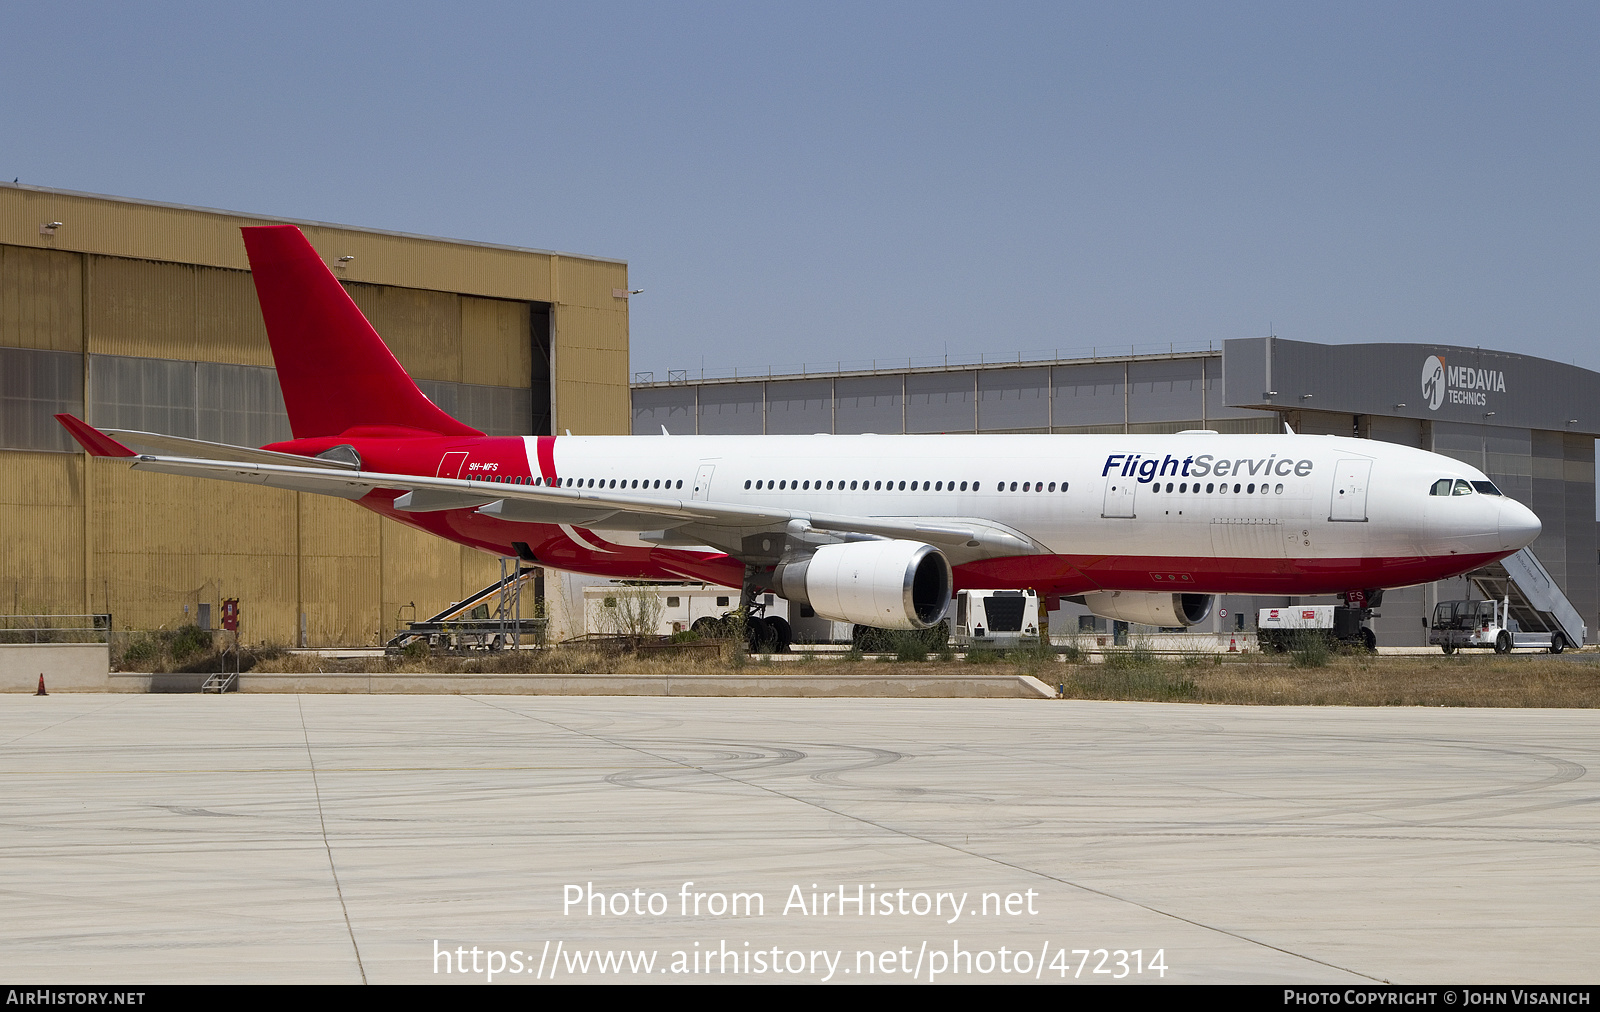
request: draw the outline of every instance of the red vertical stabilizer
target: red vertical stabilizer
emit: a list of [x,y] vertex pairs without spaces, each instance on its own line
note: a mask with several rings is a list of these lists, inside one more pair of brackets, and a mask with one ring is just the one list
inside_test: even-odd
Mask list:
[[292,431],[296,438],[337,435],[355,426],[398,426],[449,435],[483,435],[439,409],[417,387],[297,227],[284,225],[241,228]]

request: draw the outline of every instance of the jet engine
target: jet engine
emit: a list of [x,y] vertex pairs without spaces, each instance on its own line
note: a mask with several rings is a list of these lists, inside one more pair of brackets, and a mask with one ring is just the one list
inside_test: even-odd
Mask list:
[[947,558],[932,545],[906,540],[874,540],[822,546],[803,558],[781,563],[774,572],[775,590],[790,601],[809,605],[820,617],[862,625],[905,630],[929,628],[941,620],[952,596],[952,570]]
[[1165,627],[1186,627],[1198,624],[1209,616],[1214,602],[1213,595],[1198,594],[1112,591],[1085,594],[1082,599],[1091,612],[1102,617],[1134,623]]

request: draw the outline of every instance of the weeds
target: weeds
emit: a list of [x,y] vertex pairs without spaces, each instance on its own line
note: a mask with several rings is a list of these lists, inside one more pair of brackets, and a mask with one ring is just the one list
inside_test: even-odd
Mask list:
[[1295,630],[1291,642],[1292,665],[1299,668],[1319,668],[1327,666],[1330,652],[1327,638],[1320,630],[1310,629]]
[[[1300,666],[1292,656],[1232,656],[1197,654],[1163,657],[1137,644],[1132,648],[1106,651],[1104,664],[1058,664],[1051,653],[1019,652],[1006,657],[991,648],[968,652],[969,672],[1029,670],[1050,685],[1060,684],[1068,698],[1272,705],[1579,707],[1600,709],[1600,655],[1551,657],[1538,655],[1384,656],[1327,654],[1319,667]],[[859,651],[822,654],[791,662],[752,663],[737,643],[724,643],[721,650],[658,651],[639,654],[580,645],[463,656],[425,656],[416,652],[345,660],[255,647],[240,658],[242,671],[274,672],[494,674],[530,673],[638,675],[758,672],[765,678],[825,674],[868,676],[905,673],[956,674],[930,651],[926,662],[895,660],[893,669],[866,662]],[[167,633],[136,636],[121,649],[122,670],[177,670],[138,662],[158,655],[166,661]],[[194,670],[217,670],[215,654],[201,653],[188,658]]]
[[1195,680],[1165,665],[1147,664],[1140,666],[1115,666],[1108,663],[1095,668],[1086,666],[1075,670],[1071,678],[1063,683],[1067,695],[1079,698],[1144,700],[1151,701],[1184,701],[1199,698],[1199,687]]
[[1129,649],[1106,651],[1102,668],[1118,671],[1143,671],[1156,666],[1159,662],[1156,654],[1145,644],[1136,642]]
[[891,636],[890,641],[895,660],[902,662],[925,662],[929,652],[928,638],[920,632],[900,631]]

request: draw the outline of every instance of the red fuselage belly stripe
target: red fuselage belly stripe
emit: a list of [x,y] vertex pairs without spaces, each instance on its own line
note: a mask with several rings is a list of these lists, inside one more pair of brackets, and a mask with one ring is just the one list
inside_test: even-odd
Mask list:
[[1039,590],[1071,594],[1107,590],[1218,594],[1306,595],[1336,594],[1353,589],[1408,586],[1453,577],[1493,562],[1511,553],[1500,552],[1484,554],[1382,558],[1313,558],[1291,559],[1057,555],[1019,556],[987,560],[955,566],[954,575],[957,589],[1034,587]]
[[[1046,555],[1005,557],[962,564],[954,568],[955,589],[1009,589],[1029,586],[1044,593],[1070,595],[1103,590],[1289,596],[1336,594],[1355,589],[1408,586],[1453,577],[1505,557],[1509,551],[1484,554],[1379,558],[1237,558],[1110,555]],[[527,542],[542,561],[559,569],[602,576],[671,579],[689,576],[738,587],[743,566],[728,556],[611,543],[589,534],[609,549],[602,551],[574,541],[557,525],[517,523],[511,524],[466,509],[406,514],[392,509],[393,492],[375,493],[362,500],[364,506],[407,525],[499,555],[515,555],[511,541]]]

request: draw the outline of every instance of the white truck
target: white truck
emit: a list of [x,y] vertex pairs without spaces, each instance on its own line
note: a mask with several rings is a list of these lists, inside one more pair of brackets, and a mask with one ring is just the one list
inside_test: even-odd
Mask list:
[[1012,649],[1039,644],[1039,600],[1035,591],[1031,590],[965,590],[959,592],[954,603],[954,620],[951,627],[951,642],[962,648],[981,646],[997,649]]
[[1429,644],[1438,645],[1447,656],[1459,649],[1492,648],[1496,653],[1505,654],[1517,648],[1540,648],[1554,654],[1562,653],[1568,644],[1562,632],[1521,632],[1516,620],[1510,617],[1510,600],[1490,600],[1441,602],[1435,608],[1429,631]]
[[1362,623],[1371,615],[1371,609],[1334,605],[1292,605],[1284,607],[1259,609],[1257,623],[1258,641],[1263,651],[1270,650],[1285,652],[1294,648],[1303,636],[1319,634],[1325,638],[1329,645],[1342,644],[1361,647],[1369,651],[1376,650],[1376,634]]

